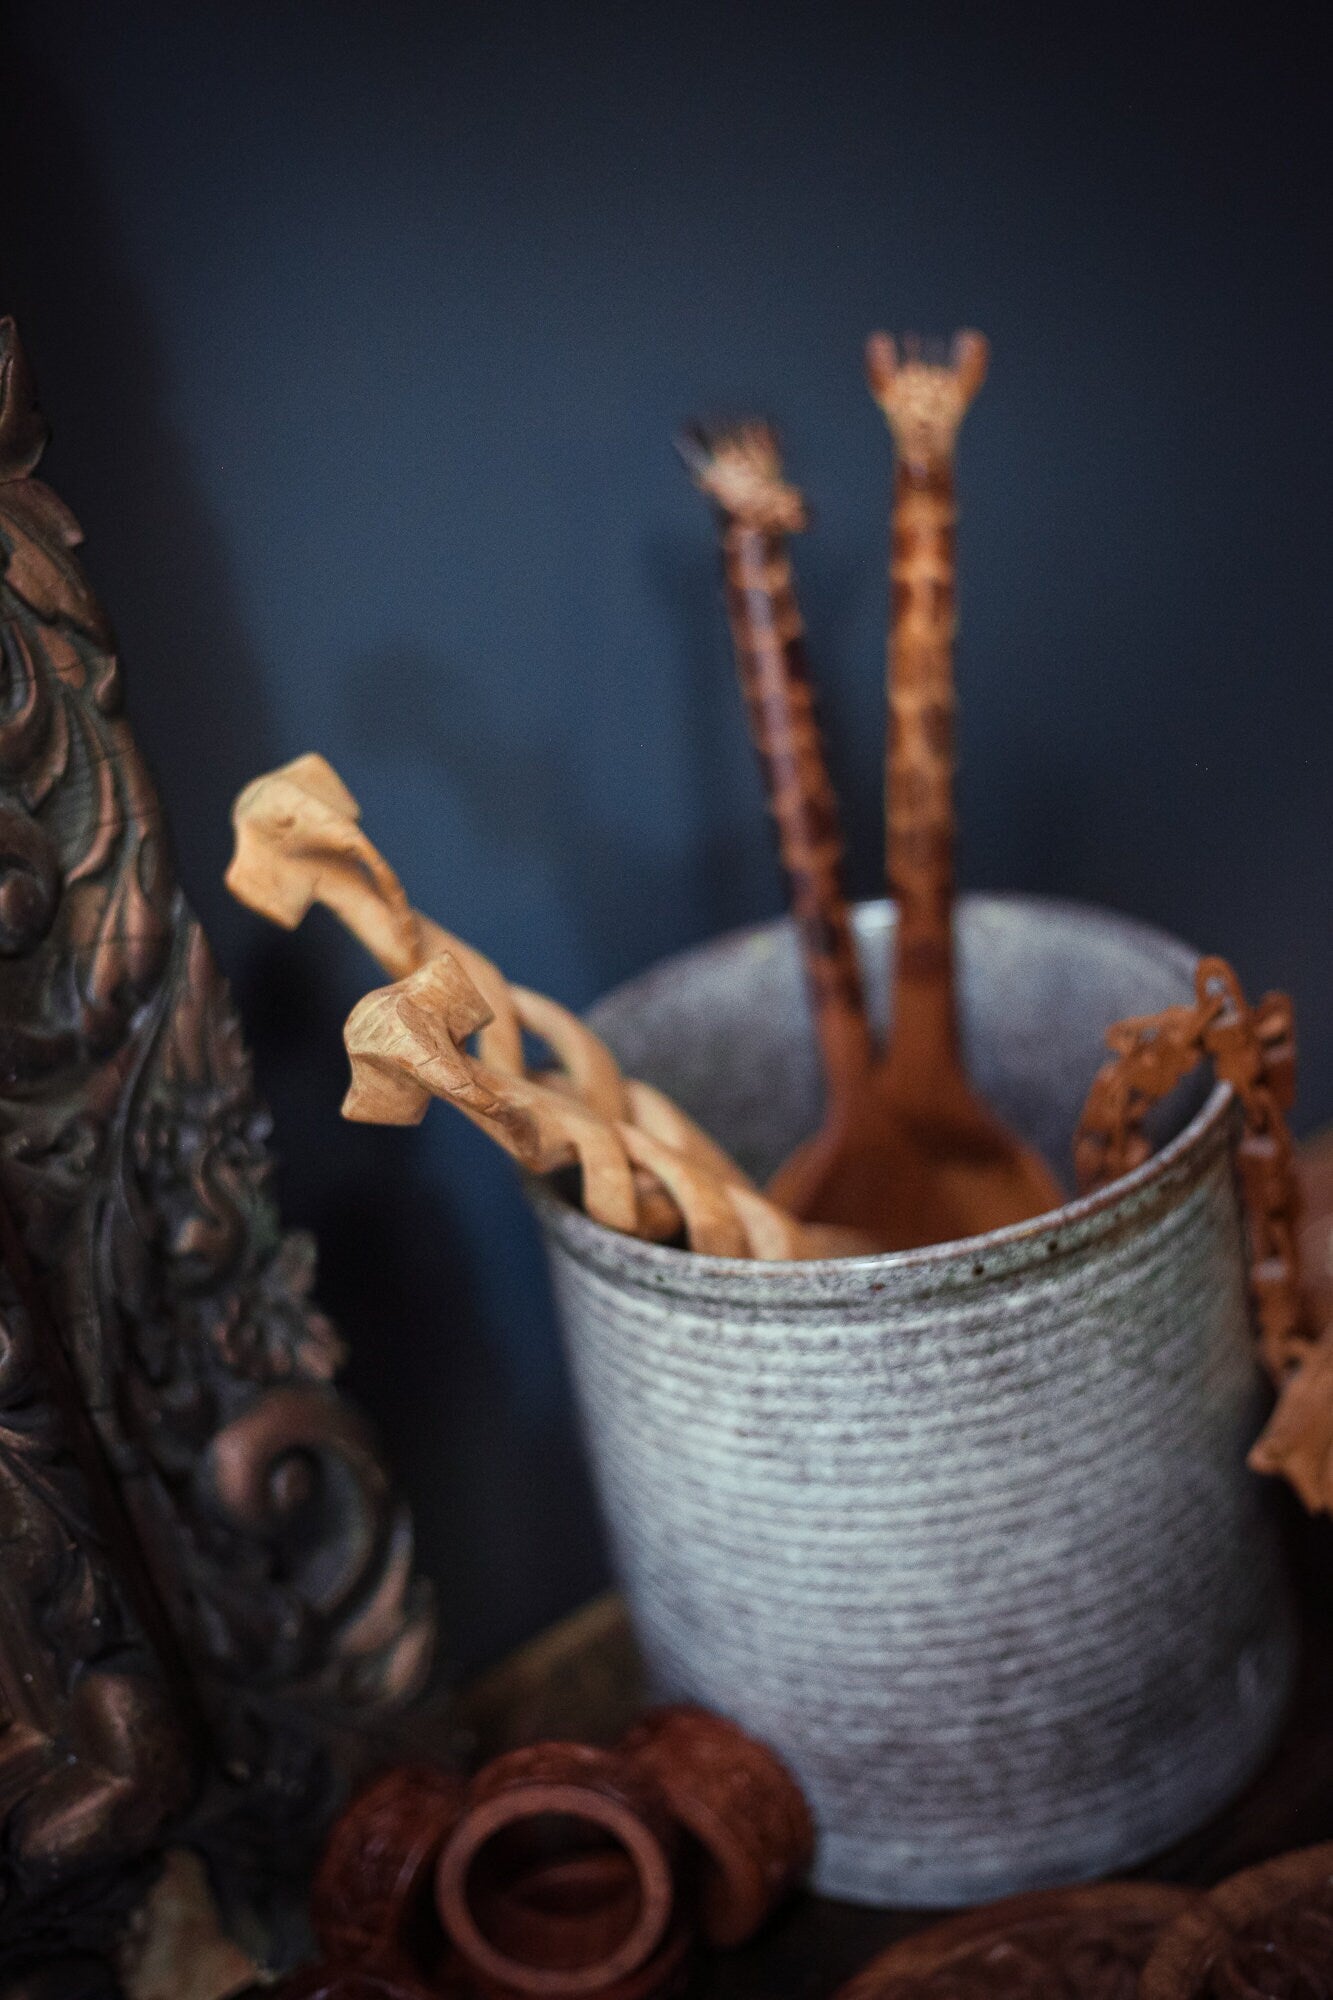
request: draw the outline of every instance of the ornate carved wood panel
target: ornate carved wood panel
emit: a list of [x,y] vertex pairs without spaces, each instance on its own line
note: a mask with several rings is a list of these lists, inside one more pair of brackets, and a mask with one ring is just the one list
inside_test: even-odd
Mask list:
[[173,876],[160,806],[125,721],[113,637],[74,557],[78,524],[33,473],[46,438],[12,322],[0,320],[0,1197],[7,1217],[0,1294],[0,1978],[40,1907],[85,1907],[90,1939],[114,1902],[99,1871],[151,1849],[180,1816],[240,1874],[247,1855],[259,1880],[299,1860],[330,1801],[329,1737],[418,1686],[431,1650],[431,1613],[412,1571],[411,1530],[361,1419],[333,1388],[340,1343],[308,1297],[314,1258],[308,1239],[281,1231],[268,1189],[267,1125],[230,999]]

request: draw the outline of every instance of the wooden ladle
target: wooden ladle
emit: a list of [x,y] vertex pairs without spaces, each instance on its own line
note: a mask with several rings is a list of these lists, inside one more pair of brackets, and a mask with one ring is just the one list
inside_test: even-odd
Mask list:
[[953,825],[954,445],[961,418],[985,375],[986,346],[979,335],[960,335],[950,365],[898,359],[890,340],[878,334],[868,348],[872,384],[899,446],[891,563],[892,611],[889,652],[888,877],[898,904],[892,1036],[886,1053],[878,1056],[866,1023],[859,971],[841,877],[836,805],[820,742],[786,540],[805,520],[800,494],[784,481],[775,438],[765,425],[750,424],[722,434],[690,433],[682,448],[697,481],[720,511],[727,603],[738,665],[779,839],[809,985],[826,1086],[825,1121],[780,1168],[768,1188],[772,1197],[803,1219],[855,1228],[890,1250],[961,1238],[1030,1217],[1059,1204],[1062,1192],[1042,1162],[1001,1125],[966,1082],[957,1031],[953,950]]

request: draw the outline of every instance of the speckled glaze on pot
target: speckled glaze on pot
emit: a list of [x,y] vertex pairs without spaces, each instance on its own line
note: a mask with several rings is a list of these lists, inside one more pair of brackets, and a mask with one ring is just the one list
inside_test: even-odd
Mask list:
[[[579,1400],[620,1577],[657,1691],[724,1711],[779,1751],[804,1786],[820,1826],[816,1884],[834,1896],[926,1906],[973,1901],[1125,1868],[1203,1822],[1259,1765],[1277,1727],[1293,1670],[1292,1620],[1264,1492],[1242,1464],[1261,1412],[1229,1143],[1235,1111],[1228,1090],[1202,1086],[1164,1108],[1156,1157],[1109,1188],[1020,1227],[916,1252],[789,1266],[713,1259],[620,1237],[536,1188]],[[1193,953],[1168,937],[1097,910],[1017,899],[970,898],[958,913],[963,1023],[974,1078],[990,1102],[1067,1180],[1074,1123],[1112,1020],[1192,998]],[[735,935],[667,962],[604,1000],[591,1017],[630,1071],[666,1088],[762,1178],[817,1120],[818,1084],[791,932],[783,924]],[[871,904],[857,914],[868,987],[882,1016],[890,910]]]

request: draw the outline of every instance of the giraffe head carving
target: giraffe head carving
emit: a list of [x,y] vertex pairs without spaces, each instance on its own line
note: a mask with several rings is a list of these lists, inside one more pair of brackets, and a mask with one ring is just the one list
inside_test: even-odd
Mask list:
[[968,330],[955,335],[946,361],[932,358],[914,335],[905,338],[901,356],[892,337],[880,331],[871,335],[866,346],[866,368],[871,391],[884,414],[904,462],[916,471],[952,458],[958,430],[967,409],[985,380],[990,352],[984,335]]
[[777,437],[769,423],[753,420],[715,431],[695,425],[681,435],[677,446],[696,484],[729,517],[748,525],[780,533],[800,532],[807,524],[807,511],[800,491],[784,480]]

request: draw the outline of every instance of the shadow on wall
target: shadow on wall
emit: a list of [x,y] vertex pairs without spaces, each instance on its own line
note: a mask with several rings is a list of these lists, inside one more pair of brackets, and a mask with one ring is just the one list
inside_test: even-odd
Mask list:
[[171,419],[161,349],[134,281],[123,266],[93,160],[72,109],[0,18],[0,298],[18,322],[53,433],[43,472],[76,512],[89,539],[84,558],[126,653],[135,730],[155,771],[176,831],[182,875],[215,941],[224,946],[239,931],[220,882],[228,844],[228,807],[237,782],[263,761],[270,747],[263,678],[235,605],[227,555]]
[[[485,662],[453,651],[446,658],[400,643],[345,662],[339,676],[350,732],[377,765],[428,767],[434,789],[485,835],[500,875],[547,882],[556,906],[579,927],[569,960],[589,989],[581,997],[561,990],[564,1002],[593,997],[685,942],[761,920],[781,907],[779,874],[730,651],[711,536],[701,504],[698,533],[645,536],[638,556],[660,630],[670,635],[678,662],[679,740],[688,800],[663,838],[648,818],[619,822],[600,808],[600,791],[574,763],[572,743],[538,731],[520,735],[521,715],[495,719]],[[802,550],[802,591],[818,647],[831,660],[846,657],[865,587],[867,564],[850,556]],[[872,786],[842,784],[850,883],[856,895],[883,894],[878,771]],[[428,899],[420,877],[434,868],[432,916],[450,928],[464,929],[438,847],[434,851],[388,857],[407,874],[409,894]],[[836,700],[844,678],[831,673],[821,687],[821,714],[832,767],[838,775],[853,768],[859,754]],[[878,767],[882,740],[877,693],[873,760]],[[882,685],[882,658],[869,662],[871,682]],[[528,968],[508,962],[503,969],[514,978],[528,977]]]
[[[556,1390],[538,1411],[517,1407],[488,1337],[453,1214],[421,1146],[405,1135],[345,1127],[336,1115],[345,1080],[340,1022],[365,975],[327,928],[274,938],[230,902],[221,883],[230,848],[229,804],[242,783],[290,752],[273,734],[264,674],[239,613],[227,552],[172,420],[160,343],[118,247],[93,158],[69,105],[0,18],[0,309],[17,318],[55,437],[43,469],[85,526],[87,567],[125,650],[130,714],[173,821],[182,878],[226,966],[244,966],[237,984],[262,1090],[275,1111],[285,1219],[313,1227],[322,1244],[319,1297],[353,1343],[348,1380],[385,1434],[416,1511],[421,1564],[441,1585],[445,1657],[465,1666],[487,1657],[603,1580],[602,1551],[565,1395]],[[539,1299],[545,1295],[517,1188],[498,1193],[514,1207],[525,1281]],[[551,1349],[549,1375],[557,1369],[550,1316],[531,1333]],[[440,756],[444,778],[467,779],[471,766]]]
[[[462,714],[485,715],[481,671],[471,687],[457,658],[445,668],[427,653],[399,647],[351,662],[344,673],[350,714],[358,739],[384,764],[413,760],[428,765],[439,789],[471,824],[485,828],[498,873],[547,884],[554,903],[580,927],[570,957],[599,993],[699,929],[720,930],[748,921],[774,899],[773,868],[760,816],[724,809],[750,778],[743,745],[693,726],[689,736],[704,804],[690,820],[691,838],[653,841],[651,827],[620,827],[597,811],[597,799],[563,745],[546,737],[517,735],[511,721],[502,728],[451,727],[438,699],[441,684],[450,684]],[[452,929],[465,926],[438,889],[441,855],[419,857],[409,887],[413,894],[422,868],[434,867],[436,883],[430,914]],[[702,693],[702,675],[690,672],[687,687],[716,718],[718,681],[711,671],[712,695]],[[513,978],[526,978],[529,969],[509,962],[502,968]],[[407,871],[409,857],[390,856]]]

